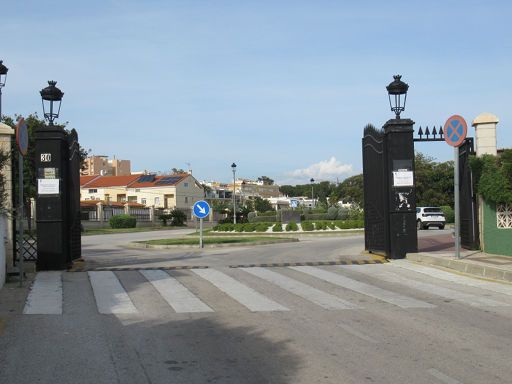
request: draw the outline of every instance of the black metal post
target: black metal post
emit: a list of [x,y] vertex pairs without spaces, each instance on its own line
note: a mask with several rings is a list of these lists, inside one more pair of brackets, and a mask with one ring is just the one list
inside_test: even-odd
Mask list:
[[409,119],[391,119],[384,126],[384,140],[386,157],[388,206],[389,210],[389,257],[393,259],[405,258],[407,252],[417,252],[416,205],[416,198],[414,177],[415,167],[414,160],[413,121]]

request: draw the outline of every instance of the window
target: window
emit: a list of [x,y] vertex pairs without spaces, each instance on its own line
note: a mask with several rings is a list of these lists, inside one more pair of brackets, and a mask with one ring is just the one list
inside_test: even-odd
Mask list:
[[146,198],[141,198],[141,204],[147,205],[146,204]]
[[160,204],[160,197],[155,197],[154,200],[154,204],[155,206],[159,206]]
[[132,203],[136,203],[137,201],[137,197],[135,196],[128,196],[128,202]]
[[91,193],[89,194],[93,193],[97,193],[97,189],[89,189],[88,193]]
[[501,229],[512,228],[512,205],[504,204],[497,204],[496,208],[497,222],[497,227]]
[[185,203],[188,203],[188,197],[185,197]]
[[188,182],[185,182],[184,185],[185,188],[188,188],[189,184]]

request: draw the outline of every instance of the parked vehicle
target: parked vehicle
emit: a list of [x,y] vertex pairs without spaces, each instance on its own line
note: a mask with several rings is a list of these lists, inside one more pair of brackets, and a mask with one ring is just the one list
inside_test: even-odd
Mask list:
[[445,218],[444,214],[441,209],[442,208],[436,207],[417,207],[417,229],[427,229],[432,226],[440,229],[444,229],[445,225]]

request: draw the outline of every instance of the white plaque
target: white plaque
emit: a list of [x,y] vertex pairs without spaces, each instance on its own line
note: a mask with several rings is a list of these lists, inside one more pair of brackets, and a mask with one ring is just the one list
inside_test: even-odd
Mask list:
[[412,187],[414,184],[414,179],[413,172],[411,171],[406,171],[400,170],[398,171],[394,171],[393,174],[393,186],[396,187]]
[[59,185],[60,179],[38,179],[38,195],[55,194],[59,194]]

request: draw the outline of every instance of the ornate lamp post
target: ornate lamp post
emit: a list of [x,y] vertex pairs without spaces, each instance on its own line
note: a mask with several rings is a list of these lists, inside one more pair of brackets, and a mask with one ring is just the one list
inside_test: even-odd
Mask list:
[[40,91],[42,102],[44,117],[49,121],[49,125],[53,125],[53,120],[59,117],[62,98],[64,94],[60,89],[56,87],[56,81],[48,81],[49,86]]
[[0,60],[0,121],[1,123],[2,115],[2,102],[1,98],[2,94],[2,88],[5,86],[8,69],[4,64],[3,66],[3,62],[4,61]]
[[48,86],[40,91],[42,102],[44,117],[49,124],[36,130],[36,140],[35,147],[36,157],[35,162],[37,182],[36,211],[37,233],[37,250],[38,254],[37,265],[37,270],[61,270],[70,266],[72,243],[70,236],[71,221],[69,204],[71,198],[70,169],[69,137],[62,127],[53,125],[54,121],[59,115],[63,92],[57,88],[55,81],[48,81]]
[[386,87],[388,94],[391,111],[395,112],[396,119],[400,119],[400,115],[405,109],[406,100],[407,96],[407,92],[409,87],[405,82],[401,81],[401,75],[396,75],[392,77],[395,79]]
[[235,184],[236,178],[236,167],[237,167],[235,163],[232,163],[231,168],[232,168],[233,176],[233,223],[236,224],[236,197],[235,193],[236,183]]
[[311,178],[310,180],[311,186],[311,195],[312,203],[312,207],[314,207],[314,195],[313,184],[315,180],[313,179],[315,178]]

